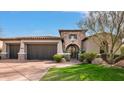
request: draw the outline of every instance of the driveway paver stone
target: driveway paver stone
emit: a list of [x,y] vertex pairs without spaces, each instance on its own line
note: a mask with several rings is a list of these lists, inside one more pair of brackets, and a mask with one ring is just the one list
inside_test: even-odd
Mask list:
[[52,61],[48,61],[32,60],[29,61],[29,60],[23,62],[16,60],[0,60],[0,81],[21,81],[19,80],[26,81],[36,81],[40,80],[43,75],[47,72],[49,68],[54,66],[55,67],[63,67],[73,65],[73,64],[77,64],[76,62],[72,62],[60,63],[56,63]]

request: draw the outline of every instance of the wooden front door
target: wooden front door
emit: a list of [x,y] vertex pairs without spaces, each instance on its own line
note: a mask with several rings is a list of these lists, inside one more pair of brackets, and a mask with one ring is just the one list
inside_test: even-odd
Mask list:
[[79,49],[77,45],[69,45],[66,50],[67,52],[71,54],[71,58],[78,58]]

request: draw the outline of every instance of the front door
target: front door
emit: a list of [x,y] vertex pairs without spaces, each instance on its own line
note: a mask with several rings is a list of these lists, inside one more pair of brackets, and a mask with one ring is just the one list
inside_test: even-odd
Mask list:
[[71,54],[71,58],[78,58],[79,49],[77,45],[69,45],[66,50],[67,52]]

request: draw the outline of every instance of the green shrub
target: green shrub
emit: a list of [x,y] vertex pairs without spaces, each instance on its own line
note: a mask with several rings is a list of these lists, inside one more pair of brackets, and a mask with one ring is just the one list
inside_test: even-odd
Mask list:
[[78,56],[80,56],[79,59],[82,63],[85,59],[84,54],[85,53],[82,53]]
[[70,53],[63,53],[63,55],[66,61],[70,61],[71,57],[70,59]]
[[124,55],[124,47],[123,45],[120,49],[121,53],[121,55]]
[[85,56],[86,60],[90,63],[91,63],[91,61],[97,57],[97,54],[95,53],[86,53]]
[[83,53],[81,54],[80,55],[80,60],[81,62],[86,61],[89,63],[91,63],[91,61],[97,57],[97,54],[95,53]]
[[64,56],[61,54],[55,54],[53,57],[53,59],[57,62],[61,62],[61,61]]

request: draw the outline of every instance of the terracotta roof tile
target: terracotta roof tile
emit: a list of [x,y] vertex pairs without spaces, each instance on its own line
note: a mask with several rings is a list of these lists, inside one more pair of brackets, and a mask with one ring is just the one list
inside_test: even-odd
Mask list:
[[34,39],[38,40],[41,39],[39,40],[43,39],[47,39],[51,40],[56,39],[61,39],[61,37],[53,36],[28,36],[26,37],[18,37],[6,38],[0,38],[0,40],[27,40],[32,39],[36,40]]
[[65,30],[67,29],[60,29],[59,32],[61,36],[61,32],[86,32],[88,30],[86,29],[71,29],[73,30],[69,29]]

